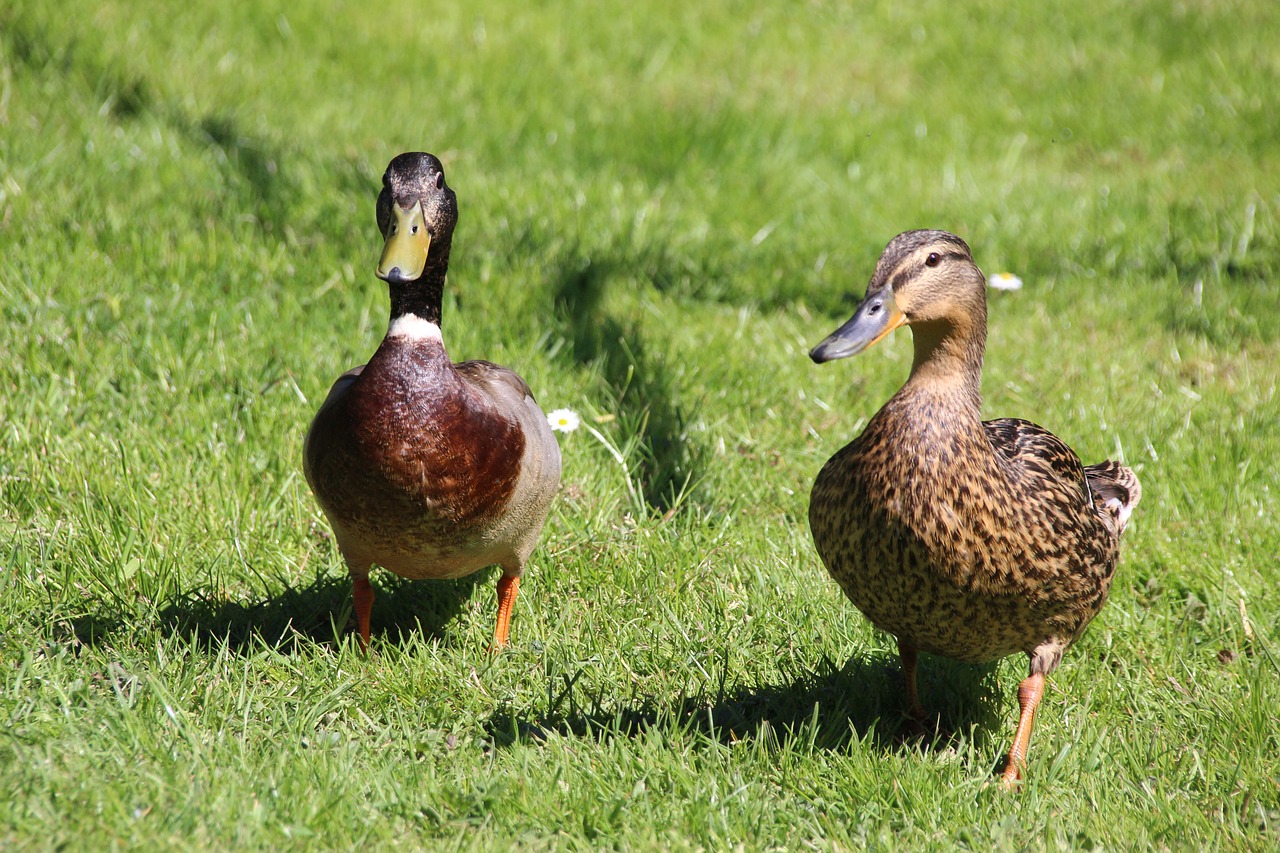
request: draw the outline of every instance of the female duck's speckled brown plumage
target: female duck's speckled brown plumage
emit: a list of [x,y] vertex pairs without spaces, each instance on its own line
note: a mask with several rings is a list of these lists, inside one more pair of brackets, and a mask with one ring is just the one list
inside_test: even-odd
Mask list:
[[1085,467],[1067,444],[1037,425],[1017,419],[980,420],[980,380],[986,335],[986,284],[964,240],[943,231],[912,231],[897,236],[886,248],[854,317],[811,351],[816,363],[857,354],[905,323],[912,327],[915,353],[910,379],[871,419],[861,435],[826,462],[813,487],[809,515],[816,548],[834,580],[875,625],[898,638],[912,716],[923,717],[914,679],[919,650],[971,662],[990,661],[1022,651],[1030,657],[1030,674],[1019,688],[1020,720],[1003,778],[1007,786],[1019,779],[1044,679],[1105,603],[1117,562],[1120,535],[1141,493],[1134,472],[1111,460]]
[[408,578],[456,578],[497,563],[502,568],[495,647],[507,644],[511,611],[524,567],[535,545],[560,479],[560,448],[527,385],[515,372],[483,360],[452,364],[440,335],[441,303],[457,209],[454,193],[445,183],[442,164],[428,153],[399,154],[388,166],[377,206],[377,222],[386,242],[377,275],[390,285],[391,316],[387,335],[369,362],[340,376],[317,414],[304,443],[304,468],[309,483],[332,528],[353,580],[353,598],[362,647],[367,647],[373,594],[367,577],[373,563]]

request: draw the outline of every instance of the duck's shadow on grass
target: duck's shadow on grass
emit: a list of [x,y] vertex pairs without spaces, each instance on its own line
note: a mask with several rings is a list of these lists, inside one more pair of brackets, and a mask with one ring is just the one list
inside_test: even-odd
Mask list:
[[620,278],[622,262],[609,260],[583,261],[571,256],[565,258],[555,287],[554,316],[570,342],[573,361],[579,365],[596,364],[615,401],[616,415],[625,422],[635,423],[642,442],[633,472],[646,503],[658,513],[679,510],[687,485],[703,480],[706,451],[688,432],[690,413],[680,400],[679,387],[668,371],[661,355],[653,352],[639,323],[633,318],[615,316],[606,306],[606,296],[610,283]]
[[[159,612],[162,633],[187,637],[211,648],[224,645],[236,652],[256,651],[265,646],[287,655],[304,645],[339,645],[354,634],[350,579],[343,575],[320,574],[308,586],[287,586],[279,592],[257,600],[213,600],[199,590],[192,590]],[[490,569],[458,580],[430,581],[409,581],[387,572],[375,572],[371,577],[376,597],[371,620],[371,632],[374,643],[406,644],[414,633],[433,640],[445,636],[457,616],[496,570]]]
[[908,724],[901,669],[895,656],[881,654],[850,659],[840,666],[826,658],[812,672],[789,682],[735,687],[713,695],[688,698],[666,705],[650,699],[611,711],[599,706],[582,710],[573,706],[574,679],[564,678],[561,691],[549,690],[547,712],[530,715],[500,709],[489,720],[488,733],[498,747],[541,741],[551,734],[600,740],[641,737],[653,730],[693,734],[723,745],[766,738],[781,747],[802,744],[807,748],[841,751],[857,739],[883,751],[950,748],[966,737],[984,748],[1004,734],[1006,703],[996,678],[996,665],[972,666],[923,656],[920,677],[921,699],[932,716],[928,735],[913,734]]

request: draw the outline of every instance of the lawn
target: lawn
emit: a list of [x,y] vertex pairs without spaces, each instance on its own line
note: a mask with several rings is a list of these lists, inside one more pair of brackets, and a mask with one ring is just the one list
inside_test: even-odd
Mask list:
[[[683,3],[297,4],[9,0],[0,9],[0,766],[0,848],[396,848],[941,849],[1175,848],[1273,849],[1280,844],[1280,136],[1280,10],[1273,1],[1080,3]],[[984,412],[1033,419],[1068,440],[1088,463],[1120,455],[1144,484],[1109,604],[1049,681],[1022,790],[1004,794],[991,780],[1013,730],[1022,655],[984,668],[924,657],[921,696],[952,734],[922,745],[896,739],[905,709],[893,638],[874,630],[828,578],[814,552],[805,515],[813,476],[906,378],[912,346],[905,330],[854,360],[816,367],[806,350],[847,318],[887,240],[911,227],[941,227],[966,237],[984,271],[1020,274],[1022,290],[991,295]],[[517,602],[510,650],[490,655],[496,569],[456,582],[406,582],[378,570],[371,655],[355,643],[345,568],[301,473],[301,436],[335,376],[371,355],[386,327],[373,204],[387,160],[407,149],[441,156],[461,209],[444,309],[444,335],[454,358],[487,358],[517,368],[545,407],[579,411],[585,427],[563,435],[564,481]]]

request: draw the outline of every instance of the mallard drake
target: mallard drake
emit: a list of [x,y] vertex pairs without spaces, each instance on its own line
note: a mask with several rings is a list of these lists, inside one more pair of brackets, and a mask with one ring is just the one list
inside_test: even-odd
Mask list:
[[854,317],[810,351],[817,364],[856,355],[904,324],[912,328],[915,356],[907,383],[869,420],[864,432],[826,462],[812,488],[809,518],[816,549],[832,577],[874,625],[896,637],[905,678],[909,712],[916,722],[925,719],[916,686],[917,653],[923,651],[967,662],[988,662],[1022,651],[1030,657],[1029,675],[1019,686],[1020,718],[1001,780],[1007,788],[1021,779],[1034,719],[1046,678],[1104,605],[1117,563],[1120,536],[1142,492],[1134,472],[1112,460],[1085,467],[1069,445],[1039,426],[1021,419],[981,420],[980,380],[987,331],[986,282],[964,240],[944,231],[919,230],[900,234],[887,244]]
[[330,524],[353,581],[353,600],[362,648],[368,649],[373,594],[368,575],[374,563],[405,578],[458,578],[494,564],[501,566],[494,647],[505,646],[521,577],[559,485],[561,462],[558,444],[527,384],[513,371],[486,361],[451,362],[441,335],[442,294],[457,215],[456,196],[446,183],[442,163],[430,153],[404,153],[390,161],[377,202],[377,224],[386,242],[376,272],[390,290],[390,320],[386,336],[368,363],[340,375],[313,420],[304,443],[304,474]]

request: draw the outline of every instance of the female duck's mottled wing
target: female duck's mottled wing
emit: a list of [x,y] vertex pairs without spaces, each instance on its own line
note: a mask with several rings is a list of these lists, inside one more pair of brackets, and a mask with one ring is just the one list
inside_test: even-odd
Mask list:
[[1075,452],[1063,441],[1047,430],[1031,422],[1022,419],[1006,418],[983,422],[983,427],[994,450],[1028,476],[1042,482],[1057,482],[1061,484],[1077,484],[1082,505],[1088,507],[1094,503],[1084,466]]
[[983,423],[992,447],[1022,470],[1044,481],[1047,475],[1061,484],[1079,483],[1085,506],[1092,508],[1114,537],[1119,537],[1140,497],[1141,491],[1136,475],[1128,468],[1112,460],[1084,466],[1071,448],[1050,432],[1028,421],[1017,419],[1000,419]]

